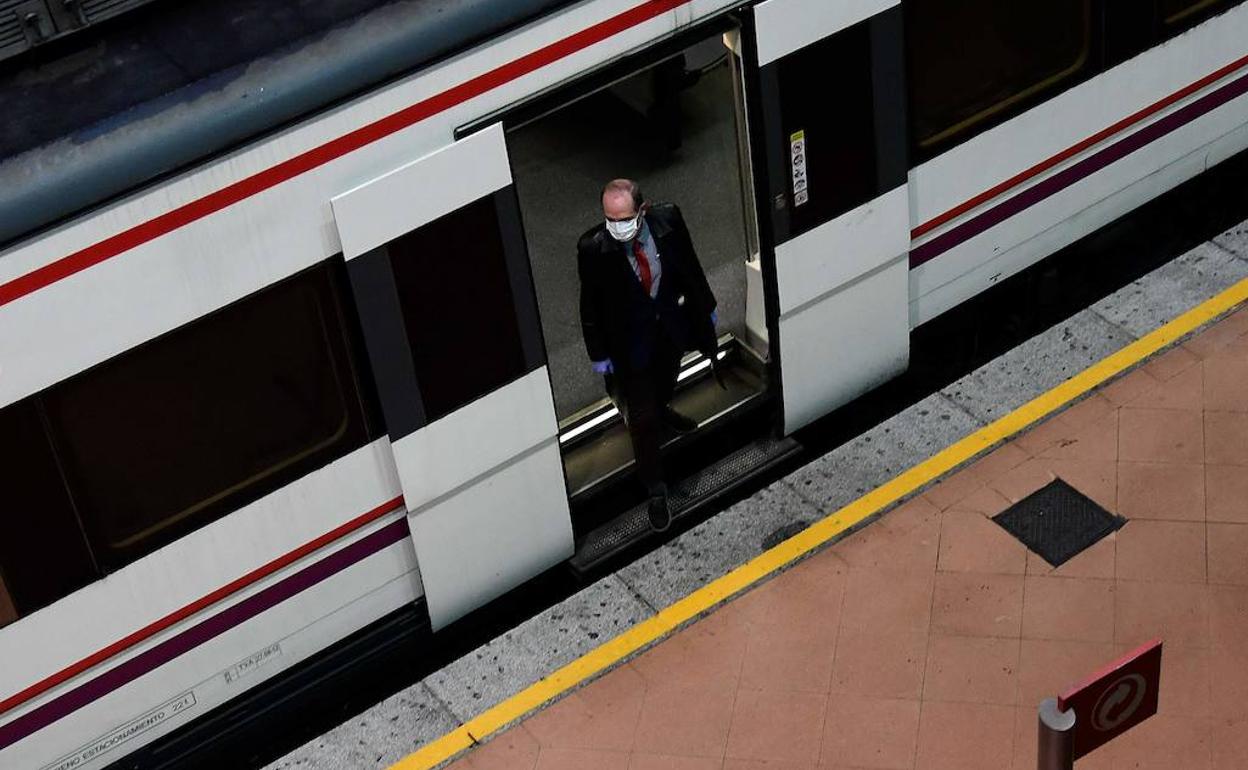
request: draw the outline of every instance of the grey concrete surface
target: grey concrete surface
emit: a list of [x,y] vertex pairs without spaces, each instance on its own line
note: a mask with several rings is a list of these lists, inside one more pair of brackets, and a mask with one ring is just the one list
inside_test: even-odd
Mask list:
[[989,423],[1058,384],[1089,365],[1129,343],[1135,336],[1090,310],[1084,310],[1061,323],[1032,338],[985,366],[942,389],[941,393],[979,419]]
[[381,702],[365,713],[341,725],[269,766],[273,770],[294,770],[304,768],[383,768],[389,766],[433,739],[455,728],[459,722],[423,684],[403,691]]
[[789,483],[823,515],[836,510],[977,429],[984,424],[943,394],[934,393],[798,470],[788,477]]
[[716,59],[717,37],[689,53],[690,69],[718,61],[698,82],[680,93],[678,111],[682,145],[669,152],[654,135],[654,126],[632,105],[623,99],[644,89],[648,74],[574,104],[508,134],[508,144],[526,232],[558,414],[562,418],[604,397],[601,380],[589,368],[579,323],[575,244],[582,233],[602,219],[600,196],[604,183],[619,176],[638,179],[648,199],[679,204],[719,306],[720,330],[744,334],[747,242],[737,149],[732,71],[726,60]]
[[619,576],[613,575],[599,581],[428,677],[423,684],[446,705],[452,714],[464,722],[654,613]]
[[1204,243],[1182,256],[1159,268],[1112,295],[1092,305],[1091,310],[1137,336],[1145,334],[1248,275],[1248,251],[1241,257],[1215,243]]
[[668,606],[765,550],[762,543],[780,528],[801,522],[810,523],[818,516],[810,510],[810,503],[783,479],[721,512],[672,541],[643,556],[616,574],[651,606],[657,609]]
[[[415,704],[432,695],[440,710],[429,704],[430,717],[410,720],[412,733],[401,736],[407,751],[439,736],[448,715],[463,723],[621,631],[733,569],[764,550],[763,541],[782,526],[817,520],[1093,363],[1248,275],[1248,262],[1226,250],[1244,243],[1248,222],[1219,237],[1220,246],[1206,244],[1152,272],[885,421],[695,527],[586,590],[489,643],[362,716],[297,751],[270,768],[334,768],[375,766],[369,756],[392,756],[394,739],[376,714],[394,716],[396,698]],[[376,739],[372,755],[356,751]]]
[[1248,223],[1242,223],[1211,239],[1215,243],[1242,258],[1248,259]]

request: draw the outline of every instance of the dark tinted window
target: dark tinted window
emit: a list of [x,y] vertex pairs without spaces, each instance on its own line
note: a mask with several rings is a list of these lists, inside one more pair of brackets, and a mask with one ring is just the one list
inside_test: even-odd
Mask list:
[[[776,172],[780,188],[772,192],[783,196],[784,205],[776,205],[776,238],[781,241],[815,227],[877,196],[881,191],[878,181],[869,24],[864,22],[784,57],[764,70],[765,87],[778,95],[779,130],[773,141],[782,152]],[[803,163],[805,167],[804,192],[798,181]]]
[[1094,71],[1092,0],[906,0],[905,5],[912,139],[920,156],[927,157],[1013,115],[1073,84]]
[[0,575],[0,627],[7,625],[17,618],[17,614],[8,592],[2,575]]
[[1207,20],[1211,17],[1240,4],[1244,0],[1101,0],[1104,4],[1106,65],[1114,65],[1134,56]]
[[1155,11],[1152,1],[1144,2],[1140,0],[1101,0],[1102,4],[1104,20],[1103,38],[1104,42],[1104,67],[1112,67],[1151,47],[1156,36]]
[[1162,26],[1163,35],[1175,34],[1233,6],[1238,4],[1243,0],[1156,0],[1158,20]]
[[29,398],[0,410],[0,487],[3,491],[3,502],[0,508],[0,571],[5,587],[0,593],[0,624],[8,612],[26,614],[47,605],[98,577],[62,477],[35,398]]
[[[519,311],[524,308],[526,333],[537,334],[531,282],[524,255],[511,259],[505,248],[497,205],[502,203],[514,206],[514,191],[509,188],[497,195],[487,196],[389,243],[387,247],[427,421],[435,420],[521,376],[533,368],[527,363]],[[518,232],[511,235],[512,242],[524,242]]]
[[329,264],[301,274],[118,357],[51,389],[43,398],[64,469],[92,546],[101,565],[115,568],[330,461],[367,441],[367,430]]

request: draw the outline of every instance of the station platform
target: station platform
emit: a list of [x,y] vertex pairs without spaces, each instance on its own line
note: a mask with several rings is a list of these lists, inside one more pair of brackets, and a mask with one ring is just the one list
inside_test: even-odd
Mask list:
[[[1159,715],[1079,762],[1078,768],[1241,769],[1248,766],[1248,327],[1248,230],[1246,221],[1153,270],[780,479],[269,765],[268,770],[372,767],[399,770],[518,768],[793,770],[882,768],[1028,770],[1034,768],[1038,701],[1141,642],[1160,636],[1165,642]],[[991,519],[1057,478],[1125,522],[1055,570]]]
[[[1079,761],[1078,768],[1244,769],[1248,758],[1248,309],[1240,309],[1050,415],[955,473],[925,487],[875,521],[755,585],[452,763],[456,770],[591,768],[598,770],[849,770],[853,768],[916,768],[920,770],[1035,770],[1037,705],[1128,650],[1159,636],[1165,641],[1159,714],[1130,733]],[[1127,522],[1055,569],[991,519],[1057,477]]]

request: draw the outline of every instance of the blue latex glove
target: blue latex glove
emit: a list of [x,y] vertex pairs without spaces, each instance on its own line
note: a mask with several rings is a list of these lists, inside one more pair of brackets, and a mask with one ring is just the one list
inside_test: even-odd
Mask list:
[[603,375],[611,373],[614,371],[612,362],[610,358],[599,361],[595,361],[591,362],[591,367],[595,373]]
[[713,326],[717,326],[718,322],[718,316],[716,310],[712,310],[710,315],[711,321]]

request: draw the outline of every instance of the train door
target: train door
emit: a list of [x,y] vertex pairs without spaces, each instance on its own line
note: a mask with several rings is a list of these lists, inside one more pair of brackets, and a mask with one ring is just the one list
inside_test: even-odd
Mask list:
[[590,368],[580,325],[576,247],[581,234],[602,221],[601,193],[608,180],[623,177],[638,180],[648,201],[678,204],[717,303],[719,379],[712,377],[710,362],[697,352],[685,355],[672,406],[700,424],[694,435],[663,434],[664,466],[678,518],[707,503],[706,489],[725,490],[723,480],[700,485],[693,481],[726,455],[734,456],[733,481],[777,459],[784,445],[754,442],[774,424],[767,368],[768,353],[757,258],[757,240],[747,154],[743,153],[744,113],[740,71],[724,41],[724,32],[737,28],[734,20],[724,14],[458,129],[461,137],[501,121],[505,128],[528,245],[553,388],[569,494],[580,548],[572,566],[583,569],[598,540],[622,546],[647,532],[641,486],[630,482],[634,458],[629,436],[608,382]]
[[518,206],[501,126],[494,125],[333,198],[332,206],[390,439],[433,627],[437,629],[571,555],[573,544],[553,399]]
[[909,219],[901,6],[896,0],[829,3],[824,0],[765,0],[752,8],[737,51],[744,60],[764,268],[774,310],[768,322],[779,363],[785,431],[797,429],[906,369],[909,354],[908,275]]

